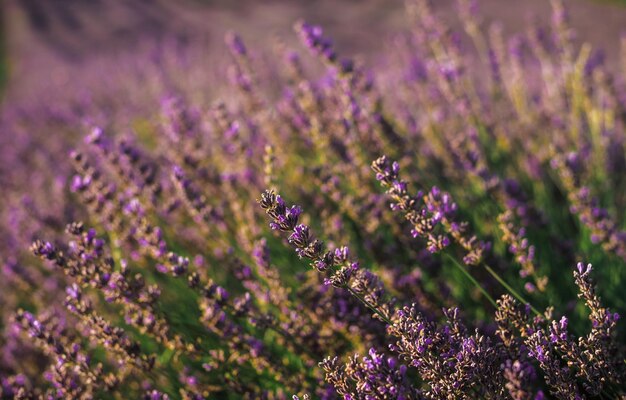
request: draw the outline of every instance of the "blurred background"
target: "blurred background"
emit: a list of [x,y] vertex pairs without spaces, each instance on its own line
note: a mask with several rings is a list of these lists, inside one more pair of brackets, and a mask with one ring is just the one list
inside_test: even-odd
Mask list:
[[[0,9],[2,20],[0,68],[0,82],[6,99],[31,98],[52,87],[55,91],[65,87],[86,89],[95,84],[84,71],[108,61],[105,73],[116,73],[116,60],[125,60],[150,46],[159,46],[167,43],[194,48],[216,62],[224,56],[223,39],[225,32],[233,30],[241,34],[251,48],[267,48],[279,38],[287,43],[296,42],[291,26],[299,18],[321,25],[336,41],[340,51],[347,54],[360,55],[371,63],[376,60],[375,56],[393,34],[407,26],[402,0],[268,0],[264,1],[236,0],[207,1],[195,0],[166,1],[162,0],[4,0]],[[571,0],[566,2],[572,23],[580,41],[590,42],[594,48],[618,49],[621,30],[626,30],[626,0]],[[501,22],[506,33],[523,31],[530,22],[536,20],[546,22],[550,15],[549,0],[482,0],[477,3],[487,24],[494,19]],[[452,24],[456,23],[454,0],[436,0],[433,5]],[[609,62],[615,62],[617,52],[611,50],[606,54]]]

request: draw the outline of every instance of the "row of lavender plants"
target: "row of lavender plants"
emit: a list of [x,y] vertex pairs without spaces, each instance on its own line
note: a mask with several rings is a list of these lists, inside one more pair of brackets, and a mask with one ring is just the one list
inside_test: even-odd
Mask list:
[[[626,80],[626,62],[607,65],[601,55],[574,38],[561,3],[554,1],[551,24],[530,26],[527,31],[507,38],[498,24],[485,27],[473,3],[460,1],[458,11],[463,32],[449,30],[423,0],[406,4],[412,28],[391,40],[383,61],[372,68],[340,55],[320,27],[301,22],[294,26],[306,52],[277,45],[269,62],[232,33],[225,40],[231,56],[222,100],[202,101],[162,71],[132,88],[164,94],[159,107],[127,108],[112,96],[86,99],[83,92],[63,112],[53,106],[5,109],[2,121],[2,196],[0,200],[1,326],[0,394],[2,398],[288,399],[626,399],[626,335],[617,312],[626,309]],[[199,88],[222,85],[216,79]]]

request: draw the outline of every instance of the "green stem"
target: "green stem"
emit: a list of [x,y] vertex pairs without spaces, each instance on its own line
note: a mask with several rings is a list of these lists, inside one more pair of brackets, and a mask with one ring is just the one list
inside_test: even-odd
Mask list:
[[487,271],[504,287],[519,301],[523,304],[528,304],[533,312],[538,316],[542,314],[535,308],[525,299],[507,283],[488,265],[483,263],[484,266]]
[[[542,314],[534,307],[515,290],[505,281],[487,264],[483,263],[484,268],[511,294],[519,301],[523,304],[528,304],[533,312],[538,316]],[[462,271],[477,287],[487,298],[497,309],[497,305],[494,300],[488,293],[476,280],[455,258],[445,252],[444,255],[452,261],[454,265]]]
[[480,291],[495,308],[498,308],[497,304],[493,298],[490,295],[480,284],[457,260],[449,254],[445,253],[444,254],[447,258],[451,260],[456,267],[463,272],[463,273]]
[[366,306],[372,311],[380,317],[384,321],[389,325],[392,325],[392,321],[385,316],[385,315],[372,305],[365,299],[351,288],[349,286],[345,286],[346,289],[354,296],[358,299]]

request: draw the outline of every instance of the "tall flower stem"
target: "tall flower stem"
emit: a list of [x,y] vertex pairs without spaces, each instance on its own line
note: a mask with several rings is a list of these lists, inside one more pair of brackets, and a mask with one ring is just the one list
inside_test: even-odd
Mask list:
[[484,268],[504,287],[518,300],[523,304],[527,304],[530,308],[538,317],[542,314],[516,291],[503,279],[487,264],[483,263]]
[[[487,264],[483,263],[484,267],[487,271],[493,277],[512,295],[523,304],[528,304],[531,309],[538,317],[541,313],[503,279]],[[452,261],[455,266],[464,273],[464,274],[481,292],[489,301],[492,304],[497,308],[497,304],[493,298],[467,270],[452,256],[446,253],[443,254]]]
[[378,309],[359,294],[353,290],[353,289],[348,286],[344,287],[355,297],[359,300],[367,307],[377,315],[385,322],[390,325],[393,325],[392,321],[388,318],[380,311]]
[[467,270],[467,269],[460,264],[455,258],[445,252],[444,254],[447,258],[452,261],[453,264],[475,285],[491,304],[497,309],[497,304],[493,298],[480,284]]

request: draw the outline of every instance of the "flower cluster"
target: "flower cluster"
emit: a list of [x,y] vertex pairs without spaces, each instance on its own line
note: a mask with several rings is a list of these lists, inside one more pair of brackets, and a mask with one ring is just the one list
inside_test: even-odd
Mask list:
[[349,261],[350,251],[348,247],[340,247],[333,251],[325,250],[324,244],[311,234],[309,226],[297,223],[302,210],[296,204],[288,208],[281,196],[266,190],[259,201],[260,205],[272,219],[270,225],[272,229],[290,232],[288,240],[300,258],[311,259],[313,267],[326,276],[325,283],[337,288],[347,289],[373,311],[375,315],[385,321],[389,321],[391,303],[385,303],[385,290],[378,277],[367,270],[361,269],[358,262]]
[[408,368],[404,365],[398,365],[397,359],[386,357],[373,348],[368,351],[368,356],[361,358],[357,355],[351,357],[345,365],[341,365],[336,357],[326,359],[319,364],[325,373],[327,381],[331,382],[336,389],[338,394],[342,395],[344,399],[364,399],[368,398],[385,399],[398,399],[409,400],[422,398],[420,391],[412,386],[406,374]]
[[[489,244],[480,241],[474,236],[467,237],[467,223],[458,221],[455,217],[457,207],[449,193],[443,192],[434,185],[426,195],[420,191],[413,197],[409,196],[407,189],[407,183],[399,178],[399,163],[389,160],[386,156],[382,156],[372,163],[372,168],[376,173],[376,178],[387,189],[387,193],[394,203],[390,206],[393,210],[403,212],[406,218],[413,226],[411,233],[413,237],[426,237],[428,250],[433,254],[449,246],[451,236],[466,252],[463,261],[469,265],[477,265],[482,259],[484,251],[489,249]],[[443,234],[433,234],[434,229],[441,224]]]

